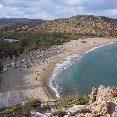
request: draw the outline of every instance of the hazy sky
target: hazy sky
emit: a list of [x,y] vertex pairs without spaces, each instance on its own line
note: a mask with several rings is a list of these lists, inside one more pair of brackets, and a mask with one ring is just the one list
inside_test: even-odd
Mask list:
[[0,17],[21,17],[30,18],[51,19],[63,17],[67,17],[77,15],[86,15],[84,14],[91,15],[103,15],[105,16],[117,18],[117,0],[0,0]]

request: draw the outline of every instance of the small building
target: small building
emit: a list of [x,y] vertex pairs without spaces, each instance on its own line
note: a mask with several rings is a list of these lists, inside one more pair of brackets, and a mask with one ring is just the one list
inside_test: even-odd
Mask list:
[[83,40],[82,42],[81,40],[81,44],[87,43],[87,42]]
[[19,40],[11,39],[4,39],[4,41],[6,41],[10,43],[15,42],[19,42]]

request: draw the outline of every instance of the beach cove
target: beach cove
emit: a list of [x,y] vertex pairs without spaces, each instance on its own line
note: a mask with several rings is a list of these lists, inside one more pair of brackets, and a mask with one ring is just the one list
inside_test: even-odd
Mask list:
[[[84,39],[82,40],[86,40],[87,43],[81,44],[82,39],[77,40],[73,40],[61,46],[68,48],[62,53],[61,53],[58,55],[47,59],[48,62],[37,66],[34,66],[29,69],[21,70],[13,69],[9,68],[7,72],[1,74],[1,80],[0,93],[4,94],[7,97],[7,95],[10,95],[6,93],[10,91],[12,96],[7,98],[3,98],[7,100],[8,100],[7,103],[19,103],[28,98],[35,98],[39,99],[43,101],[46,101],[56,97],[56,96],[55,92],[51,89],[48,83],[49,83],[49,79],[51,76],[57,63],[61,62],[62,61],[66,58],[75,54],[79,54],[88,50],[95,47],[102,45],[107,44],[111,42],[116,42],[117,40],[117,39],[99,38],[87,38],[89,39]],[[2,99],[0,99],[1,102],[3,99],[2,97]],[[93,43],[94,41],[95,43],[95,44]],[[34,79],[37,78],[37,80]],[[4,104],[6,103],[5,101]]]
[[111,86],[116,86],[117,84],[117,79],[116,81],[117,72],[116,74],[117,68],[117,61],[116,63],[117,55],[116,53],[117,49],[117,43],[113,43],[106,44],[96,47],[93,48],[89,50],[79,54],[75,54],[64,59],[64,61],[59,62],[54,69],[54,71],[50,79],[49,85],[53,88],[51,89],[55,90],[57,98],[58,97],[63,97],[69,95],[89,95],[92,90],[92,87],[98,88],[101,85],[110,87]]

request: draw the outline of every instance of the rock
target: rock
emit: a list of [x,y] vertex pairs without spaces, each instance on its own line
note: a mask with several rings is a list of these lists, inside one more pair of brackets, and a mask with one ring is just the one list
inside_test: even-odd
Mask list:
[[38,112],[36,113],[34,113],[36,114],[31,117],[49,117],[47,116],[42,114]]
[[50,116],[51,115],[51,111],[47,110],[43,113],[45,116]]
[[70,115],[66,115],[63,117],[70,117]]
[[86,116],[82,113],[75,115],[75,117],[84,117]]
[[111,114],[117,110],[116,108],[117,106],[117,97],[116,95],[117,91],[117,87],[107,87],[101,86],[97,89],[93,88],[92,91],[92,92],[90,96],[89,106],[90,105],[89,107],[91,111],[92,110],[93,115],[104,115]]
[[107,117],[111,117],[111,115],[109,114],[107,114]]
[[117,112],[113,112],[112,117],[117,117]]
[[91,103],[95,101],[96,101],[97,92],[98,90],[97,89],[93,87],[92,90],[92,92],[90,96],[90,101]]
[[94,116],[90,113],[86,113],[85,116],[86,117],[92,117]]
[[[116,96],[117,91],[117,87],[108,87],[100,86],[98,89],[94,88],[93,87],[92,92],[90,96],[90,100],[88,104],[86,105],[74,105],[71,107],[67,109],[66,109],[62,107],[61,106],[62,111],[66,112],[68,114],[63,117],[72,117],[70,116],[77,117],[117,117],[117,94]],[[44,115],[40,115],[40,117],[45,116],[45,117],[50,115],[50,114],[56,110],[52,109],[51,108],[51,112],[45,112],[45,114]],[[34,117],[36,117],[35,115]]]
[[69,114],[67,115],[74,115],[80,113],[86,113],[90,111],[91,110],[87,109],[85,105],[74,105],[74,106],[66,110],[65,112]]

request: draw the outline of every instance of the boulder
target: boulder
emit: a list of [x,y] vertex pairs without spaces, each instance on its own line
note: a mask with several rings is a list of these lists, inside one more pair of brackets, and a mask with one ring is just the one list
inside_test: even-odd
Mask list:
[[91,111],[87,108],[86,107],[85,105],[74,105],[73,107],[69,108],[65,111],[68,115],[74,115],[80,113],[86,113]]
[[95,115],[104,115],[104,116],[108,114],[109,115],[113,115],[111,114],[117,110],[116,108],[117,106],[117,87],[108,87],[100,86],[98,89],[94,88],[92,90],[92,94],[91,92],[89,104],[90,105],[89,108],[92,112],[94,116]]

